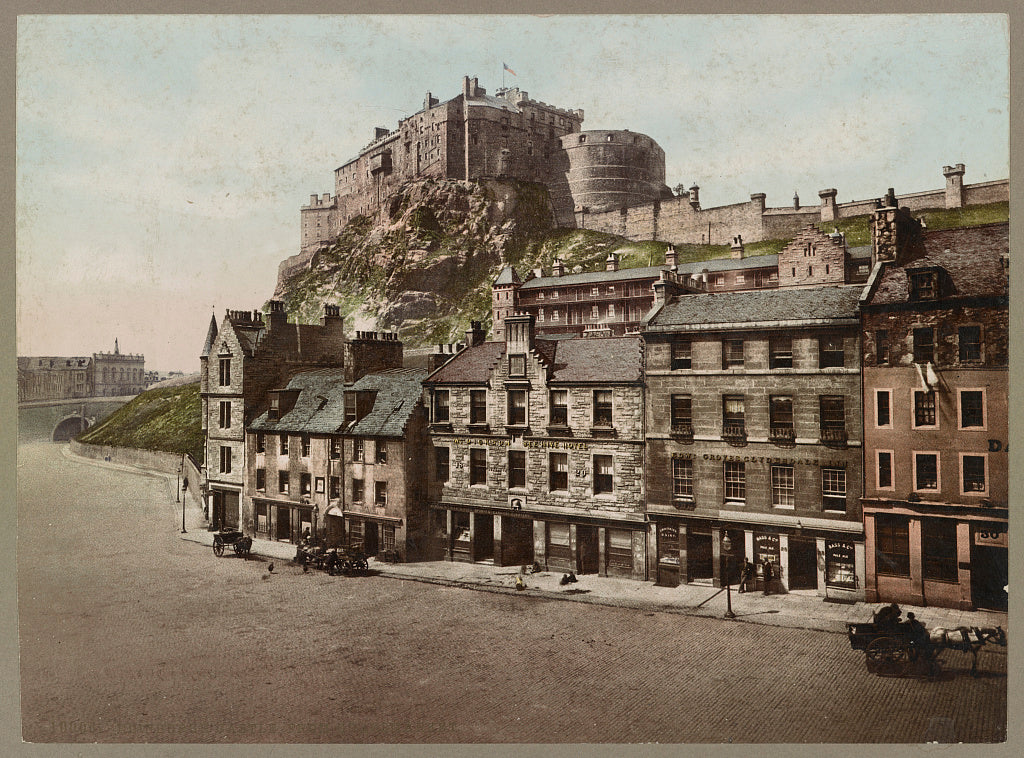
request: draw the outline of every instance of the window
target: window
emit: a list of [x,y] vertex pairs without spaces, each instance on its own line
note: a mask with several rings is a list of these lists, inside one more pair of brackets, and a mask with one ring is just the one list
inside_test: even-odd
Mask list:
[[891,427],[891,410],[890,406],[891,394],[890,390],[877,390],[875,396],[876,418],[876,428]]
[[434,395],[433,411],[434,415],[433,419],[435,423],[449,423],[449,390],[435,390]]
[[231,401],[221,401],[219,404],[219,427],[222,429],[226,429],[231,427]]
[[671,344],[671,370],[692,369],[691,348],[691,342],[688,340],[673,340]]
[[365,493],[364,480],[361,478],[353,478],[352,483],[352,495],[354,503],[362,503],[364,499]]
[[740,339],[723,340],[723,369],[738,368],[742,368],[744,364],[744,342]]
[[959,394],[960,416],[960,428],[979,428],[984,429],[986,425],[985,412],[985,398],[983,390],[961,390]]
[[266,468],[256,468],[256,475],[255,488],[259,491],[265,491],[266,487]]
[[287,434],[280,434],[279,437],[279,455],[287,455],[289,451],[289,438]]
[[219,386],[229,386],[231,383],[231,358],[221,358],[219,361]]
[[526,451],[509,451],[508,463],[509,475],[509,488],[526,488]]
[[392,525],[382,525],[381,530],[381,549],[384,551],[394,551],[396,548],[396,528]]
[[922,566],[923,578],[929,580],[952,582],[958,582],[957,536],[956,531],[956,521],[949,519],[930,518],[922,520]]
[[521,377],[526,375],[526,358],[525,354],[515,354],[509,356],[509,376]]
[[892,451],[876,451],[877,461],[877,472],[876,485],[878,489],[893,489]]
[[876,361],[877,365],[885,365],[889,363],[889,343],[888,330],[876,330],[875,335]]
[[914,490],[930,490],[934,491],[939,489],[938,469],[938,453],[914,453],[914,459],[915,463],[914,468]]
[[934,329],[931,327],[913,328],[913,354],[915,363],[929,363],[934,362]]
[[876,567],[876,574],[910,577],[909,523],[906,519],[884,515],[879,515],[875,517]]
[[788,368],[793,368],[793,361],[792,342],[791,338],[785,337],[776,337],[769,340],[769,369]]
[[568,488],[568,454],[562,453],[549,453],[549,489],[552,491],[566,491]]
[[961,454],[962,488],[962,494],[969,495],[986,495],[988,492],[986,472],[986,455],[971,455]]
[[925,273],[917,273],[911,275],[911,291],[910,296],[912,300],[933,300],[936,298],[935,275],[932,271]]
[[470,450],[470,485],[485,485],[487,478],[487,453],[486,449],[474,448]]
[[357,413],[356,396],[354,392],[344,392],[344,404],[345,424],[349,425],[357,420]]
[[693,499],[693,460],[688,458],[672,458],[672,465],[673,498],[677,500],[686,500],[688,501]]
[[255,452],[260,453],[265,453],[265,435],[262,433],[255,433]]
[[329,499],[336,499],[341,497],[340,489],[340,477],[330,477],[329,486]]
[[773,396],[769,398],[770,432],[771,438],[791,440],[795,438],[792,398],[787,396]]
[[692,433],[692,400],[691,395],[671,395],[670,416],[672,430],[675,430]]
[[450,475],[450,449],[446,447],[437,447],[435,450],[435,477],[438,483],[448,482]]
[[743,396],[723,396],[723,436],[745,436],[745,405]]
[[302,457],[309,457],[310,453],[310,449],[311,443],[309,435],[301,435],[301,453]]
[[527,426],[527,390],[509,390],[507,394],[508,396],[508,425],[513,426]]
[[843,342],[842,337],[834,336],[827,336],[819,338],[819,368],[842,368],[845,364],[845,359]]
[[842,468],[821,468],[822,486],[822,495],[823,509],[829,511],[845,511],[847,491],[846,478],[846,470]]
[[600,292],[599,287],[592,287],[591,294],[593,296],[599,296]]
[[375,507],[386,507],[387,503],[387,482],[379,481],[375,483]]
[[592,307],[591,319],[596,320],[600,318],[599,306],[595,304]]
[[302,495],[311,495],[311,475],[308,473],[300,473],[300,491]]
[[341,438],[333,437],[330,441],[330,460],[340,460],[341,456],[342,443]]
[[221,473],[231,473],[232,467],[232,449],[228,446],[222,446],[220,449],[220,469]]
[[936,395],[934,390],[928,391],[914,390],[914,427],[936,426]]
[[568,390],[553,390],[550,392],[549,421],[551,426],[568,426]]
[[615,304],[608,304],[608,318],[615,318],[616,314]]
[[772,465],[771,472],[772,506],[782,508],[795,508],[795,479],[793,466]]
[[353,439],[353,461],[358,462],[364,461],[364,439]]
[[724,467],[725,501],[745,502],[745,464],[742,462],[725,462]]
[[269,420],[278,420],[280,417],[280,398],[276,393],[270,396],[267,414]]
[[843,442],[846,438],[845,405],[843,396],[826,396],[819,397],[820,409],[820,429],[822,441],[833,442]]
[[595,390],[593,394],[593,426],[598,427],[611,427],[613,422],[613,413],[612,390]]
[[960,326],[958,332],[959,362],[974,362],[981,361],[982,357],[981,338],[981,327],[976,325]]
[[278,479],[279,477],[279,492],[283,494],[288,494],[290,485],[288,472],[279,472]]
[[609,455],[595,455],[593,459],[594,472],[593,485],[593,490],[594,494],[605,494],[613,492],[613,457]]

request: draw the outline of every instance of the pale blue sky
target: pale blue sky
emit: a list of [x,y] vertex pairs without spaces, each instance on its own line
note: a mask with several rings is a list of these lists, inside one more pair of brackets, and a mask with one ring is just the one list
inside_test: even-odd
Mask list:
[[585,111],[584,129],[625,128],[651,135],[666,152],[668,185],[699,183],[704,207],[744,201],[754,192],[766,192],[769,206],[790,206],[795,189],[805,204],[816,204],[818,190],[835,186],[842,201],[942,187],[942,165],[964,162],[968,184],[1008,177],[1008,34],[1005,17],[994,15],[785,16],[437,16],[22,16],[18,25],[17,184],[18,354],[80,354],[110,348],[116,335],[125,351],[145,353],[149,368],[195,370],[212,308],[258,309],[273,292],[278,262],[299,250],[299,208],[313,194],[333,191],[333,169],[357,153],[377,125],[391,127],[420,108],[427,90],[443,100],[457,95],[463,75],[475,75],[490,93],[501,85],[503,61],[518,73],[504,79],[540,101]]

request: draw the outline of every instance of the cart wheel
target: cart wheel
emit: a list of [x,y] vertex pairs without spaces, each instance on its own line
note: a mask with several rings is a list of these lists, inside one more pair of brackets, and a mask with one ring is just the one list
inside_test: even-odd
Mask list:
[[866,657],[868,670],[883,676],[901,676],[905,671],[908,657],[906,646],[898,639],[891,637],[879,637],[872,641],[866,648]]
[[368,571],[368,560],[364,557],[357,559],[356,566],[360,571]]
[[213,551],[216,556],[219,557],[223,556],[224,552],[224,547],[223,543],[219,542],[215,542],[213,546]]

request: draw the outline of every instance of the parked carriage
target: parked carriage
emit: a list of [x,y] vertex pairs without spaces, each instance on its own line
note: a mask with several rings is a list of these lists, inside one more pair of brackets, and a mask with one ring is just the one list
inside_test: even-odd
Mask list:
[[226,546],[230,545],[233,549],[236,555],[243,558],[249,555],[253,543],[252,538],[245,536],[240,530],[222,530],[214,533],[213,552],[218,557],[222,557],[225,551]]
[[368,571],[368,560],[362,548],[362,543],[353,543],[347,547],[335,547],[327,548],[322,543],[314,542],[308,542],[299,546],[296,553],[295,561],[305,566],[326,571],[333,576],[340,574],[351,575]]

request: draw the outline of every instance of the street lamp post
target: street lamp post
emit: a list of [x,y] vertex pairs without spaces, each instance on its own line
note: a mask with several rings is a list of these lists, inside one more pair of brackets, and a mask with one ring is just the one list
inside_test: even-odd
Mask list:
[[732,542],[727,532],[722,539],[721,546],[726,558],[725,577],[727,596],[727,610],[723,617],[731,619],[736,618],[731,606],[731,584],[730,577]]
[[[180,498],[182,505],[182,526],[181,533],[183,534],[187,533],[185,522],[185,503],[186,499],[184,496],[184,491],[187,490],[187,479],[183,482],[181,482],[179,489]],[[178,477],[180,482],[183,469],[184,461],[179,464],[178,473]]]

